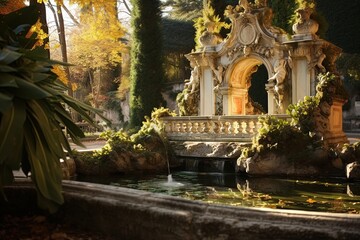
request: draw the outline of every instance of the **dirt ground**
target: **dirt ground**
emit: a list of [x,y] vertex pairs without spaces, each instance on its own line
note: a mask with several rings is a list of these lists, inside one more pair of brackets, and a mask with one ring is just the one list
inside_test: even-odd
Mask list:
[[50,217],[45,216],[41,215],[36,215],[20,216],[5,214],[7,215],[0,216],[0,239],[3,240],[115,240],[100,233],[94,232],[85,231],[76,227],[65,224],[58,223],[59,221]]

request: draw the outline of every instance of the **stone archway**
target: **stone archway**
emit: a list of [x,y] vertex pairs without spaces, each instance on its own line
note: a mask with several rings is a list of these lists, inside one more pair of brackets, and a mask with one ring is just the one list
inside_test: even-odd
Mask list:
[[[228,86],[222,88],[222,92],[223,97],[228,99],[228,102],[224,104],[224,108],[223,113],[226,115],[253,115],[258,114],[265,113],[258,104],[255,103],[249,94],[249,90],[252,84],[252,75],[257,72],[259,66],[264,66],[267,70],[267,81],[270,71],[266,67],[263,60],[258,57],[254,56],[249,57],[240,59],[236,62],[229,68],[225,78],[226,83],[224,84]],[[266,88],[265,84],[262,86],[265,91]]]

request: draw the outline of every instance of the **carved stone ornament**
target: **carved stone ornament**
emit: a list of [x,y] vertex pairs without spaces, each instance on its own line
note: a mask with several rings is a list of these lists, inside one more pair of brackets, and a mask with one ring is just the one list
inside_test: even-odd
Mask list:
[[276,102],[280,110],[281,109],[283,108],[284,90],[284,83],[287,73],[286,66],[287,62],[285,58],[276,60],[275,64],[274,65],[274,74],[270,79],[269,77],[268,82],[275,82],[275,84],[274,89],[276,94],[275,95]]
[[238,36],[240,43],[242,43],[244,45],[248,45],[252,44],[255,40],[257,36],[256,31],[253,25],[251,24],[246,24],[242,26],[239,32]]
[[219,34],[215,33],[214,32],[215,23],[210,21],[209,21],[205,23],[206,30],[202,33],[199,39],[199,41],[201,44],[201,45],[205,47],[210,46],[214,46],[218,44],[223,40],[221,36]]
[[319,24],[314,20],[310,18],[310,17],[312,13],[312,9],[308,8],[301,8],[303,9],[299,9],[296,11],[298,19],[296,23],[293,26],[293,30],[295,34],[308,34],[315,35],[319,28]]

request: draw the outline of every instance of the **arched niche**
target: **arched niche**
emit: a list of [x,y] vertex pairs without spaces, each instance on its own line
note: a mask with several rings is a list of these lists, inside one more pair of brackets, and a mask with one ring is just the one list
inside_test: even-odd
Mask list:
[[[223,97],[223,111],[224,115],[246,115],[261,114],[260,109],[257,108],[252,100],[249,95],[249,90],[251,86],[252,82],[252,76],[258,69],[262,65],[266,68],[267,74],[266,78],[267,80],[273,71],[272,65],[270,63],[266,58],[263,58],[254,54],[246,57],[241,58],[236,61],[230,65],[225,75],[225,86],[221,88],[221,93]],[[273,111],[273,94],[270,90],[269,92],[265,83],[262,87],[267,90],[267,103],[269,105],[264,108]]]

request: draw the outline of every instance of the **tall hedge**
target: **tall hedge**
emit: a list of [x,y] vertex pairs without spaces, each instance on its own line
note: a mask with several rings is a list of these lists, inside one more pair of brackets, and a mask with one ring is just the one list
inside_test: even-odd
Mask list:
[[163,100],[161,93],[164,76],[162,46],[161,19],[160,0],[131,0],[133,8],[131,22],[132,31],[131,60],[131,70],[130,75],[131,81],[130,104],[130,123],[132,127],[137,127],[141,126],[145,116],[150,116],[154,107],[162,106]]

